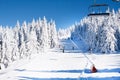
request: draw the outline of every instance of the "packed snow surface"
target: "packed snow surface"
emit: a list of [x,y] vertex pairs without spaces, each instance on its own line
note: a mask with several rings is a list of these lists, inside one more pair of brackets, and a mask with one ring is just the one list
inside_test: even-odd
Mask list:
[[[75,80],[80,79],[80,80],[84,78],[84,79],[93,80],[97,80],[95,79],[101,80],[105,79],[106,80],[119,80],[120,78],[120,54],[96,55],[92,54],[88,55],[87,56],[91,59],[98,70],[98,72],[96,73],[90,73],[91,63],[86,59],[82,53],[76,54],[78,53],[67,53],[55,52],[49,51],[48,53],[44,54],[39,54],[33,57],[29,60],[23,60],[16,62],[9,67],[8,69],[0,71],[0,80],[48,80],[52,79],[59,80],[66,80],[71,79]],[[85,69],[85,67],[87,63],[87,67]]]
[[[99,53],[97,54],[83,53],[80,51],[81,52],[76,52],[76,50],[70,50],[70,48],[64,51],[64,53],[58,48],[54,49],[47,50],[45,53],[38,54],[35,54],[35,55],[30,58],[32,59],[23,59],[15,62],[11,64],[10,65],[7,69],[4,69],[0,71],[0,80],[120,80],[120,54],[103,54]],[[91,73],[91,68],[93,62],[96,68],[97,68],[98,72],[94,73]],[[87,59],[84,55],[85,54],[90,60]],[[68,40],[67,42],[69,42]],[[71,51],[73,52],[70,52]]]

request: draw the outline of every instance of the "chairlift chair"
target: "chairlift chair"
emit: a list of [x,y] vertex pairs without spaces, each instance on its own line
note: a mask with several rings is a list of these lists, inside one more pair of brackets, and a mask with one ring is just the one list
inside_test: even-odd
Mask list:
[[[96,4],[96,0],[94,0],[94,4],[89,6],[88,10],[89,8],[89,12],[88,16],[109,16],[111,14],[109,12],[105,12],[108,10],[109,6],[106,4]],[[103,10],[104,10],[104,11],[103,12]]]
[[114,2],[120,2],[120,0],[111,0]]
[[[106,12],[109,7],[107,4],[92,4],[94,5],[90,5],[89,8],[90,14],[89,12],[88,16],[109,16],[111,14],[108,12]],[[105,11],[103,11],[104,8]]]

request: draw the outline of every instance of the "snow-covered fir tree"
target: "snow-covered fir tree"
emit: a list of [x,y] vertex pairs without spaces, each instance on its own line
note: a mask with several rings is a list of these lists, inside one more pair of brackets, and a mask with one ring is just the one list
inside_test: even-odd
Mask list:
[[52,19],[48,25],[48,36],[49,40],[48,38],[49,42],[48,40],[49,44],[50,49],[51,48],[55,47],[58,43],[57,42],[58,39],[57,34],[55,22],[54,22]]
[[[30,59],[32,54],[33,55],[39,53],[43,53],[44,50],[45,52],[47,48],[54,48],[57,44],[57,34],[55,22],[53,21],[48,22],[46,18],[45,17],[42,19],[39,18],[38,20],[33,19],[33,21],[28,23],[25,21],[24,21],[21,26],[18,20],[17,23],[15,27],[11,28],[8,26],[6,27],[0,26],[0,69],[2,64],[5,67],[9,66],[10,63],[16,60],[18,60],[24,58],[28,58]],[[50,38],[48,38],[48,33],[50,36]],[[50,45],[49,43],[50,40]]]
[[64,35],[67,39],[68,38],[68,34],[66,34],[66,30],[69,30],[70,32],[71,38],[71,39],[76,40],[74,39],[78,39],[78,41],[83,40],[88,46],[88,50],[91,49],[92,49],[93,52],[98,52],[96,53],[100,52],[107,53],[112,53],[116,51],[120,50],[120,35],[119,37],[120,33],[120,8],[119,10],[115,12],[113,9],[111,13],[109,10],[108,10],[111,14],[108,16],[92,16],[83,18],[80,22],[72,26],[74,27],[72,31],[70,31],[70,29],[71,28],[64,29],[60,29],[58,33],[58,36],[60,36],[60,38],[64,38]]
[[[106,53],[110,53],[115,51],[116,41],[116,39],[114,35],[115,31],[111,26],[112,25],[108,25],[111,23],[108,21],[109,20],[105,21],[104,20],[103,25],[99,26],[99,27],[97,35],[97,43],[96,48],[98,51],[99,52]],[[105,22],[109,22],[108,24]]]

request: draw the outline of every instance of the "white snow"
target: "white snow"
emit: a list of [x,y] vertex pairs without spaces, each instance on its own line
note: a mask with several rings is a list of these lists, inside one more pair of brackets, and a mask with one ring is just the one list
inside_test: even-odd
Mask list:
[[[120,55],[118,52],[120,49],[120,22],[119,18],[120,14],[120,9],[117,13],[114,10],[110,13],[113,14],[108,17],[87,17],[83,18],[80,22],[73,25],[69,28],[65,29],[60,29],[57,33],[56,28],[56,26],[55,21],[51,20],[52,21],[48,21],[45,17],[42,19],[39,18],[38,20],[33,19],[33,21],[29,23],[28,24],[25,20],[21,26],[18,20],[16,26],[12,28],[8,26],[4,27],[5,26],[0,26],[0,80],[120,80]],[[91,68],[93,64],[94,64],[98,71],[98,72],[95,73],[91,73]],[[97,52],[93,55],[92,52]],[[48,49],[50,48],[55,48],[53,49]]]
[[[0,80],[120,80],[120,54],[96,54],[82,53],[82,51],[79,52],[81,53],[76,53],[75,49],[73,52],[70,48],[66,50],[65,49],[65,53],[62,53],[62,50],[61,50],[57,48],[55,49],[51,49],[47,51],[45,52],[47,53],[37,54],[33,54],[35,55],[30,58],[32,59],[24,59],[13,62],[15,63],[10,64],[10,66],[6,69],[0,71]],[[99,72],[93,73],[90,72],[90,71],[92,64],[86,58],[83,54],[87,54],[86,55],[94,64],[98,71]],[[73,44],[68,41],[64,41],[65,45],[63,46],[69,47],[65,44],[71,44],[73,47]],[[72,51],[72,53],[69,53],[69,51]],[[81,47],[83,46],[84,47],[82,44]],[[62,42],[61,44],[63,44]],[[75,50],[75,54],[74,52]]]

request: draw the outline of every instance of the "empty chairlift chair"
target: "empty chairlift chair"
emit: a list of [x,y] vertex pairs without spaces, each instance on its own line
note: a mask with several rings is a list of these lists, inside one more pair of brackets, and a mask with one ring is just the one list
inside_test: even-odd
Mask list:
[[110,8],[109,7],[107,4],[92,4],[94,5],[90,5],[88,9],[89,11],[88,17],[89,16],[109,16],[110,14],[110,13],[106,11]]
[[120,2],[120,0],[111,0],[114,2]]

